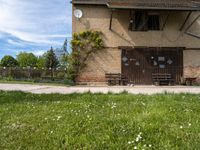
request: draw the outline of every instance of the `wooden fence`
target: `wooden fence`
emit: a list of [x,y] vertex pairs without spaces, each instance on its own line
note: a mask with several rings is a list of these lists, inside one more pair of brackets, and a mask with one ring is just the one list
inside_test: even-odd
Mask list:
[[66,70],[62,69],[45,69],[27,68],[10,68],[0,67],[0,78],[2,79],[7,78],[11,78],[15,80],[48,80],[64,80],[66,77]]

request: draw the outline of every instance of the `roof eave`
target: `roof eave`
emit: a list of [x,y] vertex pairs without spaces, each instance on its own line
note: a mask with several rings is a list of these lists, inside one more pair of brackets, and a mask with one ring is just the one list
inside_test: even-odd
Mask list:
[[147,10],[166,10],[181,11],[200,11],[200,8],[171,8],[157,7],[136,7],[122,6],[108,6],[108,8],[113,9],[132,9]]
[[88,1],[90,2],[84,1],[72,1],[71,3],[75,5],[107,5],[103,2],[92,2]]
[[104,0],[100,1],[88,1],[84,0],[86,1],[76,0],[77,1],[72,0],[72,2],[71,3],[75,5],[104,5],[111,9],[131,9],[146,10],[166,10],[170,11],[168,10],[177,11],[200,11],[200,7],[187,7],[189,8],[185,7],[174,8],[172,7],[148,7],[142,6],[144,7],[138,6],[130,6],[116,5],[112,5],[111,3],[103,1]]

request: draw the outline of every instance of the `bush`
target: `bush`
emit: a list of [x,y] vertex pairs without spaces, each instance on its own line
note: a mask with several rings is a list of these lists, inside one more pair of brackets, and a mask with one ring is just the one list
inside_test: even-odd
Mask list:
[[66,73],[64,72],[58,72],[56,75],[57,78],[63,78],[64,80]]

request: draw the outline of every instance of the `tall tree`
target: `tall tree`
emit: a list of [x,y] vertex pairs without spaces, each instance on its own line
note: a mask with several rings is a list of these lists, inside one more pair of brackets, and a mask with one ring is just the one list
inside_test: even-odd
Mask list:
[[66,68],[67,66],[67,62],[69,53],[67,49],[68,42],[67,38],[66,38],[61,49],[62,49],[62,54],[59,60],[60,62],[60,67],[62,68]]
[[66,38],[65,40],[62,48],[65,54],[68,54],[67,46],[68,44],[68,40]]
[[59,64],[59,62],[54,52],[53,47],[50,47],[52,48],[48,51],[47,51],[45,64],[46,68],[51,70],[51,76],[53,79],[53,69],[55,69]]
[[37,61],[38,61],[37,57],[32,53],[22,52],[17,55],[17,60],[20,66],[23,67],[36,67]]
[[1,66],[4,67],[14,67],[18,66],[18,64],[17,60],[13,57],[9,55],[4,56],[1,60]]

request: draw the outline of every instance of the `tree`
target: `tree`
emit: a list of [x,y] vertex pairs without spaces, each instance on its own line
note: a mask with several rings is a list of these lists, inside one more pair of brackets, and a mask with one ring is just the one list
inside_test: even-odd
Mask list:
[[45,56],[46,58],[45,53],[43,56],[39,56],[38,59],[36,66],[36,67],[40,69],[45,68],[45,60],[46,62]]
[[62,53],[61,57],[59,61],[60,61],[60,65],[62,68],[66,68],[67,66],[67,62],[69,53],[67,49],[68,40],[66,39],[63,44],[62,48],[63,54]]
[[66,38],[65,40],[62,48],[65,54],[68,54],[67,46],[68,44],[68,40]]
[[11,56],[7,55],[5,56],[1,59],[1,66],[6,67],[14,67],[18,66],[18,63],[16,59]]
[[47,50],[45,65],[46,68],[51,70],[51,76],[53,79],[53,69],[55,69],[59,64],[59,62],[56,56],[52,47],[51,48],[48,52]]
[[63,68],[67,68],[67,64],[68,58],[69,55],[67,54],[63,54],[60,60],[60,67]]
[[36,67],[37,61],[38,61],[37,57],[32,53],[22,52],[18,54],[17,57],[18,62],[21,68],[22,67]]

